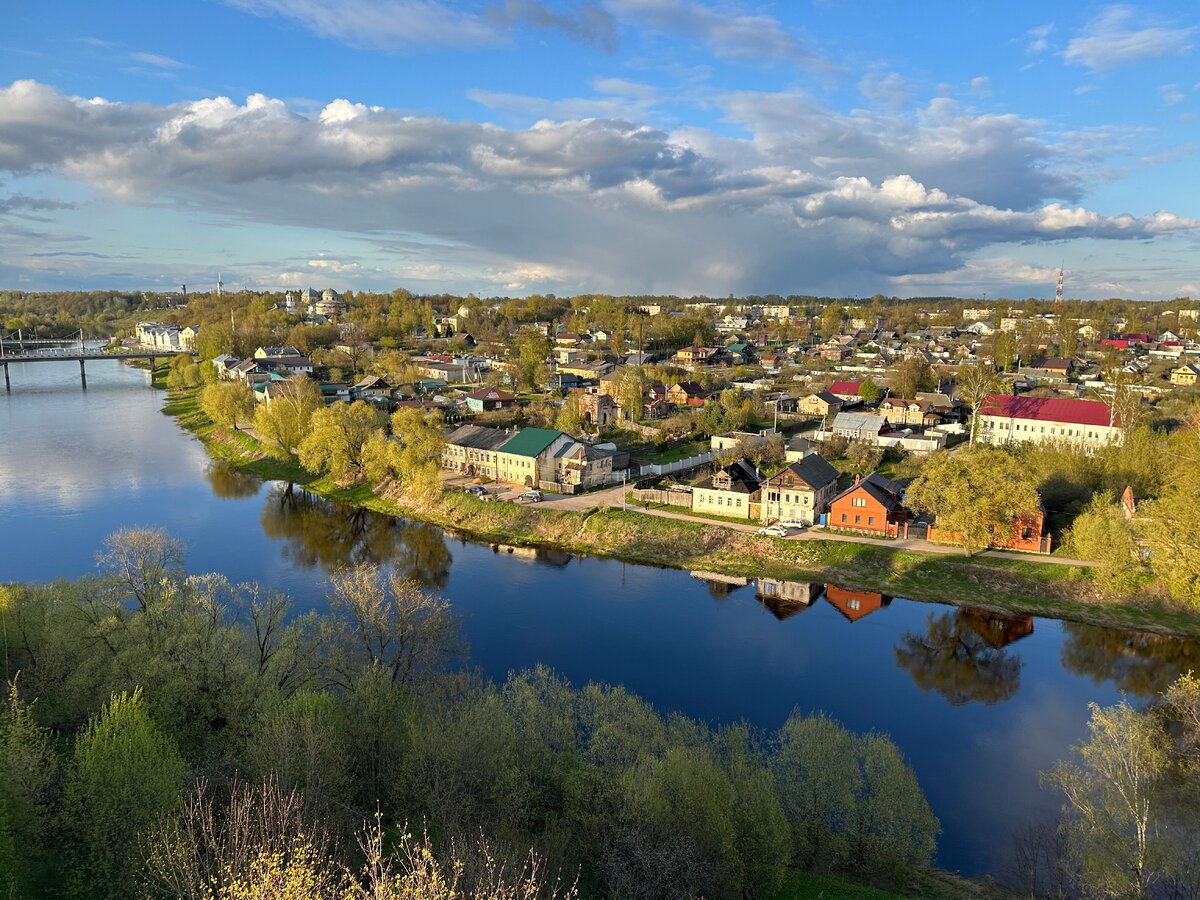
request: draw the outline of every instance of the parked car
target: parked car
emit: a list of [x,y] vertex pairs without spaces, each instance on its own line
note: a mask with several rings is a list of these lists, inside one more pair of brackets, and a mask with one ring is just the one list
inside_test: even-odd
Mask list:
[[528,502],[533,503],[539,502],[543,500],[544,496],[542,492],[538,490],[531,490],[521,494],[518,499]]
[[777,524],[783,528],[791,530],[802,530],[807,527],[806,523],[798,521],[782,521]]
[[488,495],[488,491],[483,487],[479,485],[470,485],[465,490],[466,493],[477,497],[483,497]]
[[786,537],[790,531],[787,528],[779,524],[768,526],[758,529],[757,534],[761,536],[765,536]]

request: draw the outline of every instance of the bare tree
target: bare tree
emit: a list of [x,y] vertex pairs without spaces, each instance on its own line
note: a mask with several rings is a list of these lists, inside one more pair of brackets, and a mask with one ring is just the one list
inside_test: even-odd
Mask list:
[[393,572],[385,577],[376,564],[366,563],[340,569],[331,576],[332,591],[329,596],[332,610],[339,621],[335,632],[331,656],[335,679],[344,686],[352,686],[355,671],[364,663],[381,668],[396,682],[407,683],[423,671],[436,668],[459,650],[459,623],[446,600],[424,590],[419,582]]
[[170,536],[165,529],[123,528],[105,537],[102,551],[96,555],[98,567],[127,589],[143,612],[158,598],[171,578],[182,574],[186,552],[183,542]]
[[972,407],[972,418],[970,434],[970,445],[974,444],[976,436],[979,411],[989,395],[995,392],[999,383],[993,368],[988,365],[980,363],[971,365],[964,365],[959,368],[956,378],[956,395]]

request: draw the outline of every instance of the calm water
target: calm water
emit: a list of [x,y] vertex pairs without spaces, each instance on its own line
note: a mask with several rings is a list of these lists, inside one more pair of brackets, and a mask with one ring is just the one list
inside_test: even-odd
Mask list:
[[164,396],[148,387],[146,374],[111,362],[88,366],[88,392],[80,391],[76,364],[38,363],[12,367],[13,393],[0,396],[0,581],[72,577],[92,570],[94,553],[105,535],[123,525],[161,526],[187,541],[191,571],[216,571],[288,592],[302,609],[323,605],[326,571],[341,560],[368,559],[391,562],[441,589],[463,615],[473,663],[495,678],[542,661],[576,682],[600,680],[622,684],[663,708],[714,722],[741,720],[774,730],[793,708],[827,711],[853,729],[889,732],[910,760],[944,828],[938,861],[965,874],[1005,874],[1013,829],[1053,812],[1057,800],[1038,786],[1038,775],[1085,735],[1088,702],[1113,703],[1123,691],[1142,700],[1163,689],[1183,668],[1200,668],[1200,643],[1030,619],[1000,620],[937,605],[830,592],[813,603],[769,606],[757,599],[755,586],[710,585],[686,573],[552,553],[528,556],[461,541],[430,527],[353,513],[214,466],[197,442],[159,412]]

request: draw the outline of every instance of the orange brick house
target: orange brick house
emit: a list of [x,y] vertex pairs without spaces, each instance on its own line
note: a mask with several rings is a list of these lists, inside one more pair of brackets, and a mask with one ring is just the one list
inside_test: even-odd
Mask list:
[[900,488],[876,472],[864,478],[856,476],[855,484],[838,495],[831,502],[825,525],[830,528],[889,537],[907,537],[910,514],[903,504]]
[[[1002,549],[1033,553],[1050,554],[1052,538],[1046,531],[1046,516],[1044,510],[1039,510],[1014,518],[1010,534],[998,533],[993,535],[993,539],[989,546],[995,549]],[[933,542],[949,544],[959,544],[963,541],[961,533],[939,529],[935,520],[928,528],[928,539]]]

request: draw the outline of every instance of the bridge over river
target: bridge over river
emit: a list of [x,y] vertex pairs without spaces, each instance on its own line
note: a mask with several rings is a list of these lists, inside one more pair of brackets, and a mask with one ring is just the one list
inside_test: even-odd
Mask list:
[[3,370],[6,391],[11,392],[10,364],[22,363],[78,361],[79,365],[81,386],[85,391],[87,387],[85,363],[91,361],[124,360],[149,360],[152,373],[157,366],[157,361],[181,355],[195,355],[189,351],[181,351],[123,347],[107,350],[98,345],[107,342],[102,339],[86,340],[81,334],[69,339],[44,339],[19,335],[0,335],[0,366]]

